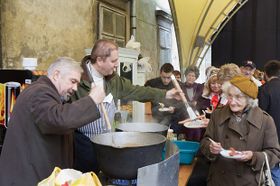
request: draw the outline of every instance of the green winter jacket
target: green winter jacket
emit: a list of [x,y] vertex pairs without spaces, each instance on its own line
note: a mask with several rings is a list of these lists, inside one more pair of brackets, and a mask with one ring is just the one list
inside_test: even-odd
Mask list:
[[[146,102],[150,101],[157,102],[162,102],[163,99],[165,99],[166,90],[156,89],[158,88],[146,87],[142,86],[134,85],[131,84],[130,80],[127,79],[119,76],[119,75],[115,73],[111,76],[105,78],[105,91],[107,96],[110,92],[113,95],[114,99],[123,99],[127,101],[135,101]],[[82,79],[74,96],[72,96],[71,100],[73,101],[81,98],[85,96],[89,93],[91,85],[90,85],[89,81],[85,80],[87,78],[83,79]]]

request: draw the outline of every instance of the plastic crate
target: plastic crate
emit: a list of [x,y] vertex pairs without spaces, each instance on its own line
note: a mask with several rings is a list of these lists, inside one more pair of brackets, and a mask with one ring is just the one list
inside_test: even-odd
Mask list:
[[[182,141],[174,140],[176,141],[171,141],[176,144],[179,149],[179,154],[180,164],[192,164],[194,158],[198,150],[199,150],[200,144],[199,142],[189,141]],[[164,148],[163,155],[163,160],[165,155],[165,150]]]

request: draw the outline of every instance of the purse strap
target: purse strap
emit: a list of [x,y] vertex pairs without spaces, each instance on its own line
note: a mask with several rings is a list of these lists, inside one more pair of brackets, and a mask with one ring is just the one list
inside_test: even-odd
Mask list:
[[263,178],[265,182],[264,185],[267,186],[274,186],[274,183],[271,176],[271,172],[269,163],[268,159],[267,154],[266,152],[261,152],[264,154],[265,160],[263,163],[260,173],[259,185],[258,183],[259,186],[263,183],[261,183],[262,179]]

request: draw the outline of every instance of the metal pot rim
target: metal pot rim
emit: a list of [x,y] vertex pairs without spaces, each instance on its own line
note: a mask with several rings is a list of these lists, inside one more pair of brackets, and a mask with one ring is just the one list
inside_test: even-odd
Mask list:
[[[155,133],[143,132],[110,132],[112,133],[108,133],[100,134],[91,138],[91,141],[95,144],[110,147],[119,149],[132,148],[138,148],[151,146],[163,143],[165,143],[166,139],[166,137],[160,134]],[[137,145],[133,146],[129,146],[121,144],[120,140],[117,138],[122,138],[120,137],[130,138],[130,141],[127,142],[135,143]],[[144,142],[142,141],[133,141],[135,137],[148,138],[153,138],[151,139],[155,142],[147,142],[147,144],[140,144]],[[104,141],[105,138],[109,138],[105,140]]]
[[[116,129],[123,130],[121,131],[134,132],[160,132],[167,131],[169,127],[158,123],[146,123],[137,122],[133,123],[122,123],[116,126]],[[146,127],[147,125],[147,128],[144,128],[144,126]]]

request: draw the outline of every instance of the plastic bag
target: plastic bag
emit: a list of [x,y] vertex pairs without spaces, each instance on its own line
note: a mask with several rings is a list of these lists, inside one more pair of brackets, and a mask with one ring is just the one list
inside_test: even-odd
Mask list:
[[61,170],[60,168],[56,167],[55,167],[51,175],[47,178],[38,183],[38,185],[36,186],[102,186],[98,178],[95,173],[91,172],[85,173],[83,174],[79,171],[72,169],[65,169]]
[[131,37],[129,41],[128,42],[127,41],[126,48],[133,49],[139,52],[140,54],[141,50],[140,47],[141,49],[141,43],[140,42],[136,42],[135,39],[135,38],[132,34]]
[[151,72],[152,71],[152,67],[150,63],[149,64],[150,57],[144,57],[142,58],[137,62],[141,69],[142,70],[147,72]]

